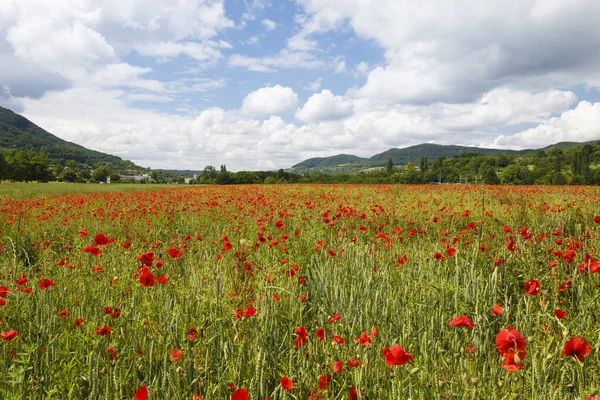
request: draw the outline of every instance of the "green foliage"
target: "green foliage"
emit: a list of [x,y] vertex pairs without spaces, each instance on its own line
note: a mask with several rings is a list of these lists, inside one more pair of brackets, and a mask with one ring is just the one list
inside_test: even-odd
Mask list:
[[118,157],[88,149],[84,147],[61,139],[44,130],[25,118],[5,108],[0,107],[0,149],[13,150],[24,150],[37,153],[45,153],[52,160],[70,160],[75,162],[94,166],[100,164],[106,163],[119,170],[127,170],[144,169],[129,161],[125,161]]
[[92,173],[92,179],[96,182],[106,182],[107,178],[110,177],[113,172],[111,167],[107,165],[103,165],[95,169]]

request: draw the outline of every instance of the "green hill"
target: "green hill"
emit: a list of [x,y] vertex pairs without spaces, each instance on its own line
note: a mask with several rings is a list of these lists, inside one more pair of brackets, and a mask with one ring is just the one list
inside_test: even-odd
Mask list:
[[0,106],[0,149],[9,150],[25,150],[45,153],[53,161],[66,160],[73,160],[91,167],[102,164],[108,164],[115,170],[141,170],[145,169],[128,160],[124,160],[119,157],[88,149],[74,143],[66,141],[55,136],[41,128],[22,116]]
[[351,173],[386,166],[388,159],[392,159],[394,165],[404,165],[409,162],[418,166],[423,156],[430,162],[441,156],[446,157],[455,157],[469,153],[478,153],[483,155],[504,154],[523,155],[535,151],[558,149],[564,150],[586,144],[595,144],[599,141],[593,141],[584,143],[570,142],[564,142],[553,144],[542,149],[532,150],[507,150],[451,145],[443,145],[428,143],[402,148],[393,148],[368,158],[364,158],[343,154],[326,157],[308,159],[292,166],[290,172],[315,172],[338,173]]

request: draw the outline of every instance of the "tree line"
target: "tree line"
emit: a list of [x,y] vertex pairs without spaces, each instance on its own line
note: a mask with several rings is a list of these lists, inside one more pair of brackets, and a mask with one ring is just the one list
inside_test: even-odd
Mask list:
[[109,164],[98,164],[91,166],[72,160],[52,161],[45,153],[22,150],[0,151],[0,180],[12,181],[106,182],[109,177],[112,184],[121,181],[121,172],[149,173],[151,183],[232,184],[320,183],[365,183],[369,184],[386,183],[412,184],[439,183],[532,184],[557,185],[573,184],[578,185],[600,184],[600,144],[586,144],[585,145],[563,148],[557,147],[518,155],[501,153],[489,155],[477,153],[464,153],[455,157],[440,156],[431,161],[425,156],[415,165],[410,162],[395,166],[390,158],[385,167],[372,169],[350,174],[330,174],[322,172],[309,172],[297,173],[281,169],[277,171],[246,171],[230,172],[224,164],[218,168],[208,165],[194,177],[173,172],[154,170],[123,171],[114,169]]

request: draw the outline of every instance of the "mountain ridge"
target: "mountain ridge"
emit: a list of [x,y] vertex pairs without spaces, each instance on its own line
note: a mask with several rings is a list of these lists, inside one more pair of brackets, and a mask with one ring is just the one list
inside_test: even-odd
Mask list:
[[83,146],[62,139],[45,130],[23,116],[8,109],[0,106],[0,149],[7,150],[24,150],[45,153],[52,161],[71,160],[92,166],[107,164],[117,170],[145,170],[146,168],[137,165],[131,161],[112,155],[98,151],[89,149]]
[[331,156],[310,158],[293,165],[290,169],[291,172],[310,172],[349,173],[372,168],[385,167],[390,158],[394,165],[404,165],[410,162],[415,165],[419,164],[422,158],[426,157],[428,162],[432,162],[436,158],[441,156],[448,157],[454,157],[469,153],[480,153],[484,155],[501,154],[522,154],[555,148],[563,149],[590,143],[596,143],[597,141],[587,142],[559,142],[540,149],[509,150],[455,145],[444,145],[432,143],[424,143],[403,148],[392,148],[367,158],[344,154],[339,154]]

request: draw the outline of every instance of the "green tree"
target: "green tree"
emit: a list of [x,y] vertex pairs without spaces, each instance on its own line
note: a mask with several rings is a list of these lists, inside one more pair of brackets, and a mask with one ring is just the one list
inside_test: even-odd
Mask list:
[[77,182],[78,180],[78,175],[76,171],[72,169],[64,169],[61,174],[57,177],[58,180],[64,182]]
[[429,165],[428,158],[426,157],[421,157],[420,162],[419,168],[422,173],[424,173],[428,171]]
[[203,171],[203,175],[207,178],[212,179],[216,178],[217,174],[216,168],[215,167],[211,165],[206,165]]
[[410,162],[408,162],[404,167],[405,172],[409,173],[413,173],[416,172],[416,167]]
[[0,154],[0,182],[4,179],[6,179],[7,165],[4,154],[1,151]]
[[70,168],[71,169],[76,170],[79,168],[79,164],[74,160],[68,160],[65,165],[66,168]]
[[520,176],[520,168],[517,164],[512,164],[503,169],[500,175],[500,179],[502,183],[507,184],[521,184],[522,182]]
[[499,184],[500,181],[497,175],[495,167],[485,162],[479,166],[478,174],[481,178],[485,184]]
[[102,165],[94,170],[92,174],[92,179],[96,182],[105,182],[107,179],[112,173],[113,172],[109,165]]
[[394,164],[392,158],[388,158],[386,167],[386,171],[389,173],[391,173],[393,170]]
[[115,183],[120,181],[121,177],[119,174],[113,172],[113,173],[110,174],[110,177],[111,183]]

